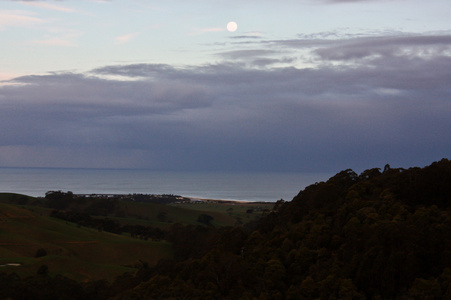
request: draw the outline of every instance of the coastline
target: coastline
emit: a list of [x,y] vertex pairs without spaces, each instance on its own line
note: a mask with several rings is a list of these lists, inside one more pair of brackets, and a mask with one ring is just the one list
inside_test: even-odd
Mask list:
[[290,200],[308,185],[327,179],[330,174],[320,173],[304,173],[238,172],[168,172],[137,170],[103,170],[81,169],[47,169],[25,168],[0,168],[0,192],[10,192],[27,195],[34,197],[44,197],[47,191],[71,191],[75,194],[167,194],[182,195],[192,198],[245,202],[275,202],[281,199]]
[[[192,202],[199,202],[210,203],[229,204],[237,204],[237,203],[241,204],[258,203],[256,202],[244,200],[237,200],[217,199],[205,198],[191,197],[184,197],[187,198]],[[263,201],[257,201],[260,202],[265,202]]]

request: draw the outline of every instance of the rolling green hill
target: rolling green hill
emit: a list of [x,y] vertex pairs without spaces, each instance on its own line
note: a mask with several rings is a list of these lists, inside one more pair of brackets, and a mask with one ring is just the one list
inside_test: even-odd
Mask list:
[[[78,226],[72,223],[42,215],[38,213],[9,204],[0,203],[0,259],[1,271],[13,271],[21,275],[35,274],[40,266],[47,265],[50,273],[61,274],[70,278],[86,281],[106,278],[111,279],[127,271],[132,272],[136,271],[135,265],[139,265],[140,260],[154,265],[160,258],[170,258],[172,252],[169,243],[165,242],[145,241],[131,238],[125,235],[119,235]],[[46,255],[41,257],[35,257],[39,249],[45,249]],[[13,263],[21,266],[9,266]]]
[[[42,265],[46,265],[51,274],[60,274],[78,281],[90,281],[100,279],[112,279],[125,272],[136,272],[143,262],[153,265],[163,258],[171,258],[173,251],[171,244],[167,241],[153,240],[144,234],[133,234],[126,232],[115,234],[103,226],[106,221],[123,227],[130,226],[168,230],[175,224],[189,225],[193,226],[202,225],[199,221],[199,216],[206,215],[212,218],[210,224],[215,227],[228,226],[246,223],[260,218],[264,212],[272,208],[273,203],[250,203],[206,202],[165,204],[150,202],[139,202],[94,198],[56,199],[65,203],[52,201],[48,199],[30,197],[25,195],[9,193],[0,193],[0,272],[15,272],[22,276],[34,275]],[[75,214],[76,218],[88,218],[92,220],[90,224],[63,218]],[[51,206],[63,206],[61,211]],[[46,253],[36,258],[38,251]],[[61,218],[51,217],[59,215],[54,213],[58,211]]]

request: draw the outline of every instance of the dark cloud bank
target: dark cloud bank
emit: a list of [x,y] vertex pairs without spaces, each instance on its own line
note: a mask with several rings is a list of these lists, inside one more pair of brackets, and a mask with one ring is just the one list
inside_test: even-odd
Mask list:
[[[424,36],[395,35],[338,39],[303,38],[287,41],[254,40],[254,50],[219,53],[223,61],[210,65],[181,67],[162,64],[138,64],[105,66],[86,73],[51,73],[46,75],[18,77],[0,87],[0,166],[95,167],[144,168],[178,170],[333,171],[351,167],[358,170],[390,164],[394,167],[420,166],[450,155],[451,146],[450,132],[451,124],[451,35]],[[309,62],[312,67],[289,67],[290,62]],[[309,57],[301,56],[299,51],[308,51]]]

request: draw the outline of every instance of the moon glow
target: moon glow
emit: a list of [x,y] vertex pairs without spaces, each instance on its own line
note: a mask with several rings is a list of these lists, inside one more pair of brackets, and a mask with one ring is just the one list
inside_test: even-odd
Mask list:
[[238,26],[236,22],[232,21],[227,24],[227,29],[229,32],[233,32],[237,30]]

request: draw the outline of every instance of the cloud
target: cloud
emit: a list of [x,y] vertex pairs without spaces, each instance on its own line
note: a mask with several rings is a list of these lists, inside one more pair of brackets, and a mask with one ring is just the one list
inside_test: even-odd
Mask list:
[[66,39],[58,38],[49,38],[45,39],[32,41],[32,43],[37,44],[39,44],[49,46],[57,46],[72,47],[76,45],[75,43]]
[[269,50],[255,49],[251,49],[253,50],[238,50],[230,51],[219,53],[217,54],[225,58],[232,59],[246,58],[253,57],[262,57],[262,56],[278,54],[280,53],[279,51]]
[[16,74],[10,73],[6,73],[0,72],[0,85],[5,84],[6,84],[6,81],[8,81],[17,77],[19,76]]
[[[247,52],[250,60],[253,52],[261,58],[272,59],[277,56],[283,55],[286,62],[292,65],[295,61],[297,66],[316,66],[323,64],[355,65],[360,68],[372,64],[386,63],[390,64],[394,62],[403,63],[407,61],[422,60],[439,56],[449,57],[451,53],[451,35],[447,31],[430,34],[417,34],[397,32],[376,32],[364,34],[345,34],[333,31],[300,36],[296,39],[278,40],[266,40],[246,41],[245,45],[247,49],[221,53],[216,54],[236,59],[242,51],[241,60]],[[263,55],[266,50],[267,54]]]
[[49,46],[55,46],[72,47],[77,45],[76,39],[83,34],[77,30],[74,30],[62,28],[49,28],[46,34],[42,38],[31,41],[32,44],[44,45]]
[[[143,159],[142,151],[134,151],[130,152],[130,150],[118,151],[116,148],[115,151],[107,151],[109,149],[92,147],[88,148],[79,148],[75,146],[67,147],[55,147],[42,145],[36,146],[21,145],[19,146],[0,146],[0,165],[11,164],[16,166],[35,167],[40,167],[44,164],[48,167],[59,167],[62,165],[66,165],[68,161],[72,161],[76,160],[80,165],[90,166],[92,168],[102,168],[113,160],[116,160],[117,168],[126,168],[134,164]],[[88,151],[92,155],[86,155]]]
[[248,35],[232,36],[229,38],[234,39],[261,39],[263,38],[261,34],[248,34]]
[[381,57],[387,58],[396,56],[409,58],[416,57],[422,58],[433,57],[439,55],[451,54],[451,35],[435,35],[431,36],[413,35],[406,35],[404,36],[389,36],[362,38],[358,38],[340,41],[334,43],[329,47],[317,50],[316,53],[324,60],[350,60]]
[[70,8],[59,5],[56,5],[43,2],[33,1],[21,1],[22,3],[27,5],[50,10],[65,12],[75,12],[75,10]]
[[[322,0],[323,2],[336,3],[340,4],[341,3],[361,3],[370,2],[376,2],[385,1],[383,0]],[[387,1],[393,1],[391,0],[384,0]]]
[[[61,46],[70,47],[76,45],[75,39],[82,34],[78,30],[70,29],[66,29],[63,25],[56,26],[52,23],[56,21],[48,19],[36,18],[34,13],[26,11],[0,11],[0,31],[12,27],[16,27],[29,28],[45,32],[43,37],[28,42],[34,44],[52,46]],[[35,3],[27,2],[27,4],[34,4],[38,5],[46,3]]]
[[209,28],[199,28],[193,29],[187,34],[190,35],[199,35],[207,33],[221,32],[225,31],[225,29],[220,27],[211,27]]
[[127,77],[131,78],[136,77],[141,77],[154,78],[158,76],[160,78],[165,77],[176,72],[178,70],[174,67],[166,64],[131,64],[129,65],[120,65],[108,66],[94,69],[90,72],[97,75],[111,75]]
[[[382,166],[387,163],[404,167],[424,164],[449,156],[451,147],[449,136],[451,108],[450,104],[451,56],[449,52],[449,35],[405,35],[401,36],[370,36],[350,38],[259,41],[254,45],[270,45],[270,50],[255,49],[218,53],[223,60],[214,64],[198,66],[176,66],[164,64],[132,64],[103,66],[85,73],[63,72],[15,78],[0,86],[0,144],[0,164],[17,165],[22,159],[30,164],[36,158],[34,166],[133,167],[171,170],[233,170],[336,171],[351,167],[357,169]],[[307,50],[316,61],[313,67],[280,66],[263,68],[254,64],[257,59],[280,59],[280,50],[288,59],[297,60],[297,50]]]
[[112,1],[110,0],[88,0],[86,1],[92,2],[104,4],[106,3],[110,3]]
[[129,42],[135,38],[135,37],[139,35],[139,33],[131,33],[127,34],[116,37],[116,44],[124,44]]
[[43,20],[34,16],[28,12],[22,11],[14,11],[0,10],[0,30],[3,30],[8,27],[25,27],[29,28],[35,25],[35,24],[39,24],[44,22]]
[[231,60],[235,62],[244,61],[251,66],[256,67],[267,67],[280,64],[284,65],[291,64],[295,61],[295,58],[283,57],[283,51],[279,50],[270,50],[252,49],[247,50],[240,50],[228,51],[215,54],[227,60]]

